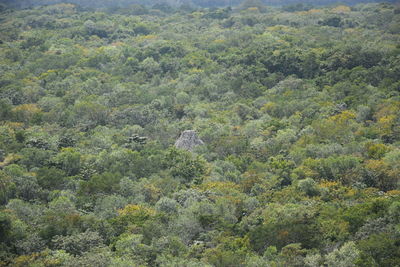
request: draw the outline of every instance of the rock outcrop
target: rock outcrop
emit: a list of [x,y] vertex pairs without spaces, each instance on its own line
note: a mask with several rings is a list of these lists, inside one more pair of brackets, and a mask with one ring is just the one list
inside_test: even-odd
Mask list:
[[175,147],[186,150],[191,151],[197,146],[202,145],[204,145],[204,142],[198,137],[196,132],[193,130],[186,130],[182,132],[180,136],[175,143]]

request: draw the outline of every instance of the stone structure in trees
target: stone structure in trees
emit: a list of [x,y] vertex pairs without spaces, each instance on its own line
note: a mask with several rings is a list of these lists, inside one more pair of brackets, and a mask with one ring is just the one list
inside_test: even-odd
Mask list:
[[198,137],[196,132],[193,130],[186,130],[182,132],[180,136],[175,143],[175,147],[186,150],[191,151],[197,146],[202,145],[204,145],[204,142]]

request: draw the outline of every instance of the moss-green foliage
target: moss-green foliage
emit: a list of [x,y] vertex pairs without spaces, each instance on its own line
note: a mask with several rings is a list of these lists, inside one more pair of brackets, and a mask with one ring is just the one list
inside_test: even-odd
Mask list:
[[[264,6],[261,1],[246,1],[236,8],[198,8],[186,5],[120,6],[131,1],[115,1],[116,6],[106,8],[99,0],[100,9],[61,4],[18,10],[0,8],[0,266],[350,266],[397,266],[400,260],[399,248],[400,196],[400,54],[399,7],[389,4],[366,4],[349,7],[343,5],[313,8],[308,5],[294,5],[281,8]],[[192,153],[173,146],[182,131],[194,129],[205,145],[196,147]],[[215,5],[210,1],[192,1],[199,5]]]

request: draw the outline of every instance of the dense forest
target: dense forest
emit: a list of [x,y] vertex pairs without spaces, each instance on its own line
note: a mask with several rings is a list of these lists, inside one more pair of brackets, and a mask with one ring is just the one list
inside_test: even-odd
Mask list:
[[[400,266],[400,5],[378,3],[317,7],[301,4],[274,7],[247,0],[236,7],[206,8],[193,5],[176,5],[163,3],[95,9],[68,3],[19,9],[0,3],[0,266],[56,266],[119,267],[142,266],[187,267],[206,266],[229,267],[306,266],[311,267]],[[189,149],[173,145],[186,129],[197,135],[197,145]]]
[[296,5],[315,5],[319,6],[337,4],[339,3],[353,5],[361,3],[380,2],[393,3],[397,0],[385,0],[387,1],[379,0],[245,0],[247,1],[241,0],[0,0],[0,4],[2,2],[12,7],[25,8],[34,6],[51,5],[62,3],[76,4],[82,7],[95,9],[102,8],[110,8],[121,7],[125,8],[129,5],[142,5],[146,6],[163,5],[167,5],[175,7],[185,6],[200,7],[204,8],[217,7],[237,6],[245,2],[254,6],[260,4],[277,6]]

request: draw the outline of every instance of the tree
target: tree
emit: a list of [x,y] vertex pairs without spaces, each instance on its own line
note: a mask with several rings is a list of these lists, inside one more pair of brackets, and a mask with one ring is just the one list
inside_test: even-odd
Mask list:
[[163,197],[156,203],[156,207],[157,211],[161,212],[165,212],[167,214],[173,215],[177,213],[178,212],[178,208],[179,206],[176,200],[165,197]]
[[58,165],[59,166],[61,170],[65,171],[67,175],[71,176],[76,175],[79,173],[81,166],[81,154],[74,149],[72,148],[63,148],[60,153],[57,154],[53,159],[54,163]]
[[336,266],[340,266],[349,267],[356,266],[357,260],[359,259],[360,253],[355,244],[355,243],[350,241],[350,242],[345,243],[340,249],[336,249],[330,253],[326,256],[326,262],[327,266],[331,267]]
[[206,162],[201,156],[195,155],[190,152],[173,148],[170,148],[165,155],[164,162],[165,167],[169,168],[171,175],[176,178],[181,180],[185,183],[189,183],[193,181],[196,183],[200,183],[202,178],[207,172],[207,167]]
[[85,232],[68,236],[57,236],[53,237],[52,242],[55,248],[64,250],[69,253],[75,255],[81,255],[85,252],[89,251],[95,247],[103,246],[103,241],[100,235],[96,232],[85,231]]
[[37,179],[38,183],[42,188],[50,190],[59,189],[63,188],[64,180],[65,182],[65,176],[66,176],[65,172],[59,169],[53,167],[49,168],[45,167],[38,170],[37,175]]
[[119,188],[119,182],[121,179],[121,175],[118,173],[114,173],[107,172],[100,174],[96,174],[91,177],[89,181],[82,181],[80,185],[80,189],[79,191],[81,195],[87,195],[85,194],[93,195],[103,193],[111,193],[116,192]]
[[314,180],[310,178],[305,178],[307,179],[300,180],[298,184],[298,188],[307,195],[311,197],[314,196],[319,195],[320,192],[319,191],[315,181]]
[[264,11],[266,10],[266,6],[263,4],[261,0],[246,0],[242,2],[240,6],[241,6],[242,9],[247,9],[256,8],[260,11]]

